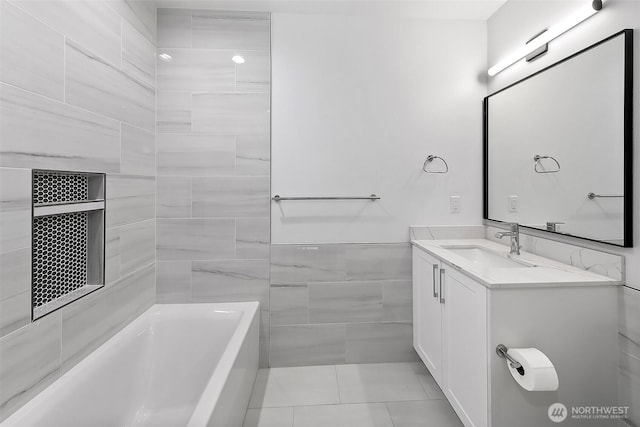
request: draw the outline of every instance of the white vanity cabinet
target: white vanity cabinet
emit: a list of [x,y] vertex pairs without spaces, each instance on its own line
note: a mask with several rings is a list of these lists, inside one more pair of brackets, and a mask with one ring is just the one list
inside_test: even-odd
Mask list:
[[434,378],[465,425],[479,427],[488,426],[487,291],[484,286],[476,282],[418,248],[413,248],[413,303],[414,347]]
[[440,261],[418,249],[413,248],[413,340],[415,349],[437,383],[442,387],[442,371],[443,359],[442,354],[443,320],[442,316],[443,306],[439,299],[438,277],[440,273]]

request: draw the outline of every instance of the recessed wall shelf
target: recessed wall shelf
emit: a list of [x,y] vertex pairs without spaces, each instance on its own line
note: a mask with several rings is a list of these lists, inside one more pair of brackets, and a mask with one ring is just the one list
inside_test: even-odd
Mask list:
[[104,242],[105,174],[65,171],[33,170],[32,271],[32,318],[35,320],[64,306],[104,286]]

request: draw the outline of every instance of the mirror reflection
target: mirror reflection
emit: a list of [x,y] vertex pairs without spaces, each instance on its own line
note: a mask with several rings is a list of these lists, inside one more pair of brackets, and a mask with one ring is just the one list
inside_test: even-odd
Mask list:
[[631,182],[630,133],[630,71],[624,66],[631,63],[630,31],[623,31],[499,92],[485,98],[486,201],[485,218],[505,222],[516,222],[524,226],[625,246],[631,246],[631,203],[629,191]]

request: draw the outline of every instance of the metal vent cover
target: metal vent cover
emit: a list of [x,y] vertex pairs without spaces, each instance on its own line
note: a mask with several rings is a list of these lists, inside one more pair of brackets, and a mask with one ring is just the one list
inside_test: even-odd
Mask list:
[[82,287],[87,285],[88,243],[88,212],[78,212],[34,218],[33,227],[33,276],[32,291],[33,307],[38,307]]
[[33,180],[33,204],[43,204],[66,203],[84,201],[89,198],[89,178],[87,174],[67,172],[34,171]]

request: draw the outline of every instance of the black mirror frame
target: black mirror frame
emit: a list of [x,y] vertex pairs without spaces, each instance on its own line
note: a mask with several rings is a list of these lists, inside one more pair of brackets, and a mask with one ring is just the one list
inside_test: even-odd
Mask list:
[[485,97],[483,102],[483,220],[499,223],[506,222],[489,218],[488,193],[488,169],[489,165],[488,158],[488,126],[489,98],[516,85],[567,61],[616,37],[624,34],[624,134],[623,149],[624,153],[623,190],[624,199],[623,204],[623,245],[588,238],[520,225],[524,228],[566,237],[584,240],[620,247],[628,248],[633,247],[633,29],[625,29],[540,70]]

